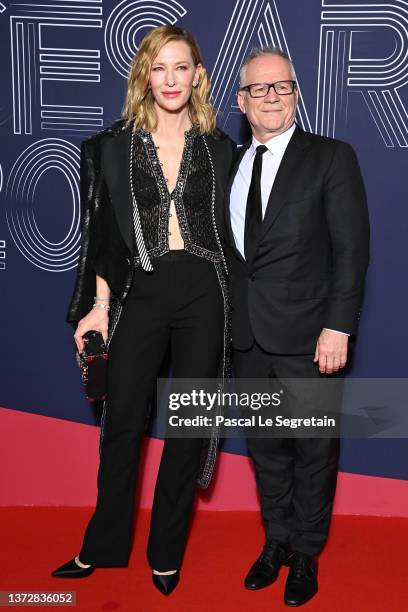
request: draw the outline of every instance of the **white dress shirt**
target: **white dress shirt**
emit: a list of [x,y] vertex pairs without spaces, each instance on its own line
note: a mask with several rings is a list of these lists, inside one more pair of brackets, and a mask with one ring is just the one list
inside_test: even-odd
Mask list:
[[[235,244],[241,254],[245,259],[244,248],[244,237],[246,206],[252,175],[252,170],[257,146],[262,145],[253,135],[251,145],[244,154],[234,180],[231,191],[230,202],[230,207],[231,223]],[[261,191],[262,199],[262,219],[264,217],[270,193],[280,164],[288,144],[295,129],[296,125],[294,123],[288,130],[264,143],[268,150],[263,154],[262,159]]]
[[[244,242],[245,218],[247,201],[252,175],[252,171],[256,150],[259,145],[264,144],[268,149],[262,156],[261,193],[262,203],[262,219],[264,218],[266,209],[271,191],[281,162],[286,149],[296,127],[294,122],[291,127],[281,134],[273,137],[265,143],[261,143],[252,135],[252,142],[242,158],[231,189],[230,200],[230,208],[231,226],[236,247],[245,259]],[[343,332],[337,332],[349,336]]]

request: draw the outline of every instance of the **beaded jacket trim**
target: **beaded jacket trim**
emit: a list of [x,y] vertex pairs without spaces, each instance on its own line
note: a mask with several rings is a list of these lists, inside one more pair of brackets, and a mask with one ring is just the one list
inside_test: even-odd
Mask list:
[[[142,267],[147,270],[154,269],[151,260],[169,251],[168,234],[168,223],[171,199],[175,206],[185,250],[213,262],[217,273],[224,304],[224,326],[223,351],[219,369],[219,388],[223,388],[226,380],[231,374],[230,352],[231,324],[230,303],[227,276],[227,268],[216,223],[215,212],[215,172],[210,152],[205,137],[203,139],[211,169],[212,179],[211,212],[212,225],[218,248],[218,251],[211,251],[193,243],[190,233],[182,198],[192,155],[194,139],[199,136],[198,126],[194,126],[185,133],[185,145],[181,161],[176,186],[170,194],[157,154],[157,150],[150,133],[141,128],[132,134],[130,173],[133,205],[133,217],[135,241],[137,245],[141,234],[140,219],[137,209],[137,201],[133,193],[132,170],[133,172],[132,155],[134,143],[133,139],[136,134],[142,139],[159,188],[161,203],[159,226],[159,245],[153,249],[145,250],[148,259],[148,263],[139,256],[134,256],[134,267]],[[219,430],[214,427],[210,438],[204,444],[198,484],[203,488],[207,488],[211,481],[216,459],[219,437]],[[108,349],[123,309],[123,305],[117,298],[111,306],[107,345]],[[108,401],[108,397],[104,402],[100,428],[99,445],[99,453],[101,453]],[[126,296],[131,284],[131,280],[126,288]]]
[[[198,126],[192,126],[185,134],[185,144],[180,164],[179,172],[174,190],[170,193],[168,189],[154,142],[150,132],[140,128],[135,133],[142,141],[158,186],[161,201],[158,234],[158,245],[146,251],[150,260],[169,252],[168,233],[168,223],[171,200],[174,200],[175,207],[181,233],[186,251],[214,262],[222,260],[222,252],[209,250],[194,243],[189,228],[183,203],[183,194],[192,157],[193,147],[195,138],[200,136]],[[138,254],[134,259],[134,267],[142,266],[142,259]],[[134,204],[137,208],[137,200],[135,199]],[[206,145],[207,152],[212,164],[211,159]],[[213,189],[215,180],[213,175]]]

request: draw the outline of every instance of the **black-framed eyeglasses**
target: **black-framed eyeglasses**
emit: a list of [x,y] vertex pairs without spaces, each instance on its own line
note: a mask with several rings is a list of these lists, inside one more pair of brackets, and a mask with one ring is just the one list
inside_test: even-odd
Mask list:
[[265,97],[269,92],[272,87],[277,95],[289,95],[293,93],[297,85],[296,80],[285,80],[272,83],[256,83],[247,85],[240,88],[240,91],[248,91],[250,96],[253,98],[258,98]]

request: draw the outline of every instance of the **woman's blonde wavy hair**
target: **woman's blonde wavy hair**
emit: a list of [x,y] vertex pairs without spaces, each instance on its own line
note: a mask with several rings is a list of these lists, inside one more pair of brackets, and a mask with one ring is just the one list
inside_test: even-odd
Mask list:
[[[183,41],[187,43],[191,50],[194,65],[203,64],[200,49],[190,32],[177,26],[166,25],[152,29],[143,39],[130,67],[127,92],[122,113],[122,117],[126,120],[126,125],[134,120],[134,129],[143,128],[150,132],[157,128],[157,116],[154,105],[154,99],[150,87],[150,79],[151,67],[161,48],[166,44],[172,41]],[[198,85],[193,87],[189,103],[189,116],[193,124],[198,126],[201,134],[208,134],[214,131],[216,124],[214,108],[209,100],[211,84],[206,70],[203,66]]]

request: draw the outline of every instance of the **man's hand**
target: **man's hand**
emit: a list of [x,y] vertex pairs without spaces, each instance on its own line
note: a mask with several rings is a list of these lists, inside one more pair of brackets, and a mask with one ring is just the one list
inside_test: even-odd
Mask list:
[[334,331],[323,329],[318,339],[315,353],[314,362],[318,363],[320,373],[331,374],[337,371],[345,366],[347,361],[348,337],[347,335]]

